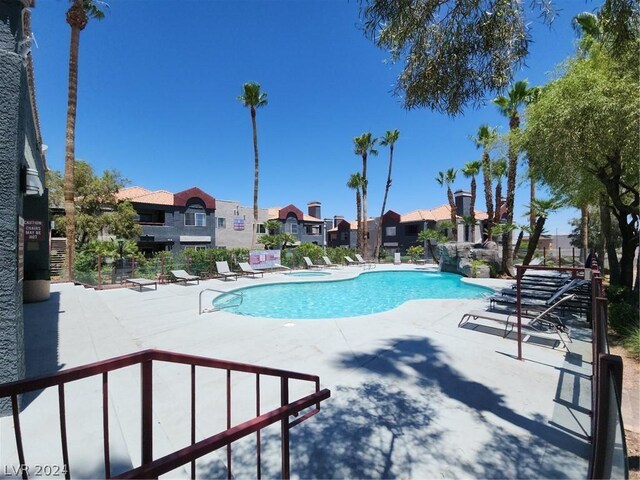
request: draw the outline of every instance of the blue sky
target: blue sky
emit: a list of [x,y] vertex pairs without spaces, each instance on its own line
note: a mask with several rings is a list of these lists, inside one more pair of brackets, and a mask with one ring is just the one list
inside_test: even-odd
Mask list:
[[[487,105],[455,119],[425,110],[406,111],[391,93],[399,67],[385,61],[389,56],[364,37],[359,29],[358,4],[355,0],[270,0],[240,1],[112,0],[105,20],[91,21],[81,35],[78,110],[76,130],[76,157],[92,164],[97,172],[115,167],[134,185],[177,192],[196,185],[216,198],[253,204],[253,152],[249,111],[237,100],[243,83],[256,80],[268,95],[269,104],[258,111],[260,163],[260,207],[284,206],[291,203],[306,211],[307,201],[321,200],[323,217],[341,215],[355,219],[354,193],[345,186],[350,174],[361,169],[361,159],[353,153],[353,137],[368,131],[379,137],[387,130],[399,129],[401,133],[395,149],[393,178],[387,208],[403,213],[419,208],[431,208],[446,203],[446,193],[434,180],[439,170],[458,168],[481,155],[468,138],[484,122],[508,130],[507,124],[487,98]],[[31,21],[37,44],[34,50],[37,100],[44,143],[48,145],[47,160],[49,168],[63,171],[70,29],[64,20],[68,0],[38,1]],[[532,17],[533,43],[526,67],[516,76],[535,85],[547,82],[555,66],[573,53],[575,37],[569,22],[576,13],[598,7],[598,1],[556,0],[558,16],[550,29]],[[379,215],[386,177],[388,149],[384,148],[368,162],[370,215]],[[579,216],[576,210],[566,209],[547,220],[548,233],[569,233],[568,219]],[[524,182],[516,193],[516,221],[524,223],[529,186]],[[454,188],[469,188],[469,181],[460,174]],[[480,196],[476,207],[483,210],[484,196]]]

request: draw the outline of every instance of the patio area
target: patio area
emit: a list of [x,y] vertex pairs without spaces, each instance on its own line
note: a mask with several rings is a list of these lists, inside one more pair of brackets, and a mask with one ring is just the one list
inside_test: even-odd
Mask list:
[[[50,301],[24,306],[28,376],[40,375],[145,349],[152,348],[315,374],[332,393],[319,414],[291,430],[291,473],[298,478],[413,478],[441,477],[472,478],[585,478],[588,470],[590,417],[590,330],[574,325],[571,351],[524,344],[524,361],[516,360],[517,342],[457,326],[463,313],[485,307],[487,300],[413,300],[391,311],[362,317],[316,320],[267,319],[235,315],[222,311],[198,315],[198,297],[203,288],[226,290],[268,282],[309,281],[273,272],[260,279],[241,277],[237,282],[203,281],[199,285],[159,284],[157,290],[132,288],[98,291],[67,284],[53,285]],[[67,390],[69,453],[72,478],[103,477],[100,378],[70,384]],[[189,390],[186,366],[167,365],[157,368],[154,389],[154,458],[189,444]],[[139,370],[120,371],[110,379],[109,403],[112,470],[114,474],[140,464]],[[21,419],[27,464],[61,465],[57,395],[53,389],[25,398]],[[198,378],[198,439],[224,429],[225,400],[223,376],[203,375]],[[253,416],[252,377],[239,375],[233,377],[233,422]],[[262,432],[262,473],[264,477],[279,476],[280,430],[270,427]],[[255,477],[255,437],[249,437],[233,445],[233,477]],[[11,417],[0,419],[0,465],[18,465]],[[198,461],[199,478],[217,478],[227,476],[224,452],[216,452]],[[263,404],[277,404],[279,393],[277,384],[263,386]],[[333,271],[328,279],[347,278],[363,271],[357,266]],[[171,478],[188,478],[188,469],[174,470]],[[504,281],[475,280],[496,287],[503,287]],[[416,269],[410,265],[377,267],[381,269]]]

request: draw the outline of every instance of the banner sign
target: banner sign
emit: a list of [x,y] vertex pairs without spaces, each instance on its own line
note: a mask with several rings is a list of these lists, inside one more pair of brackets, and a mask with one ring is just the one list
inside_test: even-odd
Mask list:
[[255,269],[264,269],[277,268],[277,265],[280,265],[281,254],[281,250],[251,250],[249,253],[249,262],[251,267]]
[[233,227],[234,231],[244,231],[245,227],[245,220],[242,218],[235,218],[234,221]]

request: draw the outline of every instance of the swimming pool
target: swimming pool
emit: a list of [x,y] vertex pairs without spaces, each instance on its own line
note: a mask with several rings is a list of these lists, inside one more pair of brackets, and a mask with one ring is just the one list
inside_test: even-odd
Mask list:
[[313,270],[302,270],[304,271],[300,271],[286,272],[285,275],[297,277],[314,277],[325,276],[332,275],[330,274],[332,273],[328,272]]
[[237,296],[226,294],[216,297],[213,301],[213,306],[241,315],[275,318],[333,318],[365,315],[390,310],[409,300],[423,299],[477,298],[491,292],[491,290],[461,282],[461,277],[455,274],[434,272],[370,272],[364,273],[353,279],[334,281],[285,283],[255,286],[238,289],[232,292],[244,294],[242,304],[238,306]]

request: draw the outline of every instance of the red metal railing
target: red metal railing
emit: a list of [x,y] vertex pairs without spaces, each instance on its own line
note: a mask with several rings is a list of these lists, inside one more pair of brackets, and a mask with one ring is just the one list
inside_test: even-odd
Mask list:
[[[607,300],[600,272],[594,271],[592,283],[592,328],[593,332],[592,343],[593,370],[592,381],[592,417],[591,421],[592,443],[592,452],[588,478],[611,478],[617,466],[617,476],[623,471],[624,478],[628,478],[628,471],[626,463],[626,445],[624,439],[624,429],[620,413],[622,386],[623,365],[621,357],[609,354],[607,331]],[[616,447],[616,429],[621,430],[621,444]],[[623,466],[616,465],[615,454],[616,449],[621,450],[617,464],[622,458]]]
[[[281,451],[282,478],[290,478],[289,443],[289,430],[320,411],[320,402],[330,397],[329,389],[320,389],[318,376],[246,364],[157,350],[147,350],[58,372],[52,375],[18,381],[0,385],[0,398],[11,398],[16,445],[20,465],[27,465],[24,453],[19,412],[18,399],[21,394],[50,387],[58,387],[60,425],[63,462],[66,468],[65,478],[71,478],[66,430],[65,385],[70,382],[98,375],[102,375],[103,442],[105,477],[111,479],[108,404],[109,386],[109,372],[138,364],[141,368],[141,465],[112,478],[155,478],[174,469],[187,464],[191,465],[191,478],[195,478],[197,459],[222,447],[227,447],[227,477],[232,478],[232,443],[253,433],[257,435],[257,462],[256,477],[261,478],[260,454],[261,450],[260,430],[280,421],[282,446]],[[191,445],[159,458],[153,459],[153,362],[190,365],[191,411],[190,437]],[[226,430],[196,443],[196,367],[226,370]],[[231,382],[232,372],[242,372],[256,375],[256,417],[235,426],[231,425]],[[281,406],[266,413],[261,413],[260,398],[260,376],[280,377]],[[289,379],[313,382],[316,392],[293,401],[289,402]],[[306,410],[304,414],[292,421],[288,418]],[[24,479],[29,478],[26,469],[21,472]]]

